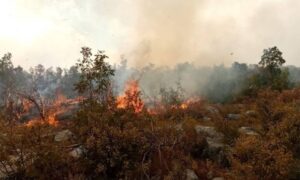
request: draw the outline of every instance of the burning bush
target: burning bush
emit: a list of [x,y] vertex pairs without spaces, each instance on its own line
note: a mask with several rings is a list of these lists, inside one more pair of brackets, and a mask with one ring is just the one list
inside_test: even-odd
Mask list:
[[132,81],[128,81],[125,88],[124,93],[123,95],[117,97],[117,108],[128,109],[132,109],[135,111],[133,112],[139,113],[143,110],[144,106],[144,103],[142,99],[141,98],[141,92],[138,85],[138,81],[134,80],[130,80]]

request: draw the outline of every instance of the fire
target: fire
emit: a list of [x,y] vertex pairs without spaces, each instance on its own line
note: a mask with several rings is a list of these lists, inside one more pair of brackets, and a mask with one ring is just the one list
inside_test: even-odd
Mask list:
[[153,104],[152,106],[147,108],[147,112],[152,115],[156,115],[164,112],[169,108],[175,110],[185,110],[189,108],[189,107],[195,103],[199,102],[200,100],[199,98],[193,97],[195,98],[191,98],[184,101],[180,104],[173,105],[169,106],[167,105],[163,105],[160,101],[156,101],[153,107]]
[[188,108],[188,104],[186,103],[182,103],[180,106],[181,109],[187,109]]
[[186,100],[181,104],[180,104],[179,108],[182,109],[186,109],[193,104],[194,104],[201,101],[200,97],[192,97],[194,98],[190,98]]
[[144,103],[140,97],[140,89],[137,81],[136,80],[132,80],[127,82],[125,89],[125,93],[122,95],[118,97],[116,102],[117,104],[117,108],[125,109],[126,108],[133,108],[136,113],[138,113],[142,111],[144,107]]
[[54,127],[58,126],[58,122],[55,117],[56,114],[52,114],[48,116],[45,120],[45,121],[40,120],[42,119],[33,119],[29,121],[25,124],[25,126],[29,127],[33,127],[32,126],[40,124],[40,125],[43,124],[47,124],[52,126],[56,126]]
[[32,120],[28,121],[25,125],[25,126],[30,127],[31,127],[39,123],[41,123],[37,120]]
[[55,115],[52,115],[47,118],[47,122],[49,125],[56,126],[58,125],[58,121],[56,120]]
[[60,113],[65,111],[65,109],[61,108],[61,106],[64,102],[68,102],[68,100],[65,96],[60,93],[57,93],[56,98],[52,104],[51,103],[51,108],[48,109],[48,112],[44,120],[44,121],[39,118],[36,118],[29,121],[25,124],[27,127],[31,127],[38,124],[48,124],[52,126],[58,126],[59,122],[56,118],[56,115]]
[[68,99],[61,93],[59,92],[56,94],[56,98],[53,104],[54,106],[58,106],[64,102],[66,102]]

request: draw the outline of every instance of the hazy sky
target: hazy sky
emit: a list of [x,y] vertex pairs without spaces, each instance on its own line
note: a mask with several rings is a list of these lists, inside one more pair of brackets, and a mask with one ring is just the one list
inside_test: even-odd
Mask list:
[[126,58],[131,65],[143,66],[149,63],[160,65],[173,65],[180,62],[189,61],[200,65],[231,64],[234,60],[249,63],[254,63],[258,62],[263,49],[275,45],[281,49],[288,63],[300,66],[300,60],[298,60],[300,44],[300,0],[294,0],[0,0],[0,54],[7,52],[13,53],[13,60],[15,64],[21,65],[27,68],[40,63],[46,66],[58,66],[67,67],[74,64],[80,56],[79,51],[82,46],[88,46],[95,50],[105,50],[109,56],[112,63],[120,62],[121,56]]

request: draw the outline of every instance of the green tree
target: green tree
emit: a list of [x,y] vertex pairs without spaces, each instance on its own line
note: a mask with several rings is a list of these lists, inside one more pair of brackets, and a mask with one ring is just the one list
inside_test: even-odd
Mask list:
[[[74,91],[74,84],[76,84],[79,80],[80,74],[75,66],[73,66],[69,68],[71,69],[65,69],[63,74],[61,78],[60,85],[59,87],[61,88],[62,92],[65,96],[69,98],[73,98],[78,97],[78,92]],[[58,74],[57,76],[59,78]],[[58,71],[56,72],[58,73]]]
[[275,45],[274,47],[263,50],[263,54],[259,63],[258,69],[258,73],[255,74],[251,77],[250,82],[251,85],[250,88],[251,89],[257,90],[261,88],[270,88],[276,90],[280,90],[280,91],[289,87],[289,79],[288,81],[289,74],[288,70],[282,67],[285,62],[286,62],[284,58],[282,57],[282,53]]
[[6,53],[0,60],[0,88],[4,91],[5,91],[12,86],[13,82],[13,71],[14,67],[11,61],[12,56],[11,53]]
[[104,61],[109,57],[103,53],[105,51],[98,51],[93,59],[92,54],[91,48],[87,47],[82,47],[81,53],[84,58],[80,59],[76,66],[78,70],[79,70],[81,74],[79,80],[79,82],[75,84],[75,88],[79,93],[87,96],[88,100],[94,101],[102,103],[108,100],[108,97],[110,93],[111,87],[111,78],[114,74],[114,71],[110,65]]
[[13,96],[12,98],[12,91],[14,86],[13,69],[13,65],[11,61],[11,57],[12,57],[11,53],[6,53],[0,60],[0,105],[1,109],[0,110],[4,112],[1,113],[6,115],[4,116],[6,117],[10,116],[8,117],[12,118],[11,113],[7,113],[9,112],[7,111],[12,109]]
[[282,57],[282,53],[275,45],[274,47],[267,49],[264,50],[261,59],[262,60],[258,63],[264,68],[266,68],[272,72],[276,71],[276,70],[280,69],[281,66],[286,62],[284,58]]

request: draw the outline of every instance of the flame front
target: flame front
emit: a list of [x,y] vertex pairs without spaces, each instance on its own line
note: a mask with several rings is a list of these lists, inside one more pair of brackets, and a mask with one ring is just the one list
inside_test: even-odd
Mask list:
[[59,122],[56,118],[56,115],[63,112],[67,111],[67,109],[62,107],[62,104],[65,103],[73,103],[73,101],[78,101],[75,99],[68,99],[63,95],[61,93],[57,93],[55,101],[51,104],[51,108],[49,108],[45,118],[44,121],[39,118],[35,118],[28,121],[25,125],[28,127],[30,127],[39,124],[48,124],[52,126],[58,126]]
[[179,108],[182,109],[186,109],[192,105],[193,104],[199,102],[201,102],[201,98],[199,97],[192,97],[186,100],[182,103],[180,104]]
[[188,104],[184,102],[184,104],[183,102],[180,106],[181,109],[187,109],[188,108]]
[[25,124],[27,127],[31,127],[38,124],[48,124],[52,126],[57,126],[58,124],[58,122],[55,117],[56,114],[51,114],[53,115],[49,115],[46,119],[45,121],[41,121],[40,119],[33,119],[29,121]]
[[126,85],[124,94],[118,97],[116,102],[117,104],[117,108],[125,109],[126,108],[133,108],[136,113],[138,113],[142,111],[144,107],[144,103],[140,97],[141,92],[137,81],[135,80],[130,80],[132,81],[128,81]]

